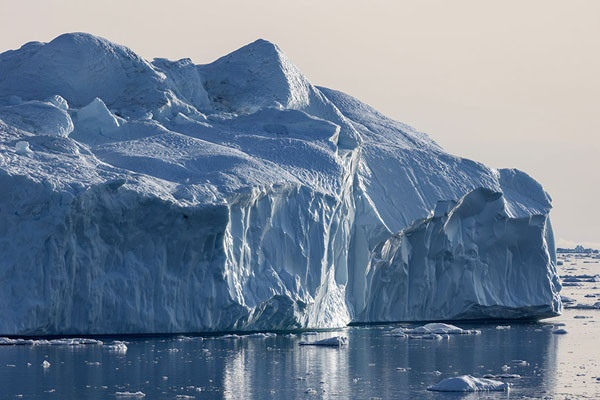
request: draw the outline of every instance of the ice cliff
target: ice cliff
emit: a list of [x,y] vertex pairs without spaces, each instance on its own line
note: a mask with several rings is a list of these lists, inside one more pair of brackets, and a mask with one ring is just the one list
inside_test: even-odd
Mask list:
[[337,327],[353,322],[487,318],[543,318],[561,312],[552,229],[549,220],[550,198],[536,181],[518,170],[497,170],[448,154],[423,133],[386,117],[365,104],[340,92],[312,85],[278,47],[261,39],[207,65],[194,65],[190,59],[146,61],[127,48],[88,34],[65,34],[47,43],[33,42],[0,54],[0,283],[0,334],[151,333]]

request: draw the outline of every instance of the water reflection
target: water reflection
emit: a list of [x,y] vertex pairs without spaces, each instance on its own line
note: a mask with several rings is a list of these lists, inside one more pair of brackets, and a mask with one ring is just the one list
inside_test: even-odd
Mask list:
[[[574,366],[562,348],[574,346],[567,335],[558,338],[539,324],[512,325],[511,330],[497,330],[494,325],[461,327],[481,329],[481,335],[457,335],[440,341],[399,338],[384,335],[391,327],[353,327],[334,333],[349,336],[348,345],[340,349],[298,346],[301,335],[279,335],[274,337],[230,339],[210,338],[179,341],[175,338],[130,340],[127,353],[118,355],[102,346],[65,347],[61,346],[0,346],[0,397],[13,397],[21,393],[24,398],[105,398],[114,395],[117,391],[142,392],[149,398],[175,398],[176,394],[211,399],[293,399],[297,398],[358,399],[377,397],[384,399],[423,398],[439,398],[440,394],[426,391],[426,387],[450,376],[466,374],[477,376],[507,372],[521,375],[509,393],[486,394],[486,398],[502,399],[507,398],[536,397],[577,390],[588,395],[600,389],[600,384],[589,388],[564,388],[565,371]],[[313,340],[331,336],[334,332],[323,332],[307,338]],[[47,359],[52,365],[46,370],[40,366]],[[517,365],[514,360],[526,361]]]

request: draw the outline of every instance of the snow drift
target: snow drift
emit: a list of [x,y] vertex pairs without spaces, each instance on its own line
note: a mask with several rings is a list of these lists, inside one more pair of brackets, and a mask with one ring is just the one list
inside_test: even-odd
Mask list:
[[48,43],[31,42],[18,49],[0,54],[0,202],[0,334],[142,333],[339,327],[351,322],[480,318],[540,318],[558,314],[561,309],[552,230],[548,216],[551,200],[536,181],[518,170],[497,170],[448,154],[426,135],[388,118],[346,94],[312,85],[277,46],[261,39],[210,64],[196,66],[188,59],[146,61],[127,48],[85,33],[64,34]]

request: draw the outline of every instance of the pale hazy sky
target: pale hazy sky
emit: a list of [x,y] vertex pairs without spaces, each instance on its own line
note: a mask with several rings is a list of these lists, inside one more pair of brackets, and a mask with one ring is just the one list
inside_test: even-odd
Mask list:
[[368,103],[387,115],[424,131],[451,153],[477,160],[493,167],[515,167],[525,171],[540,181],[553,198],[554,208],[551,214],[557,238],[581,242],[600,242],[600,212],[595,212],[600,196],[600,0],[538,1],[325,1],[209,1],[49,1],[2,1],[0,5],[0,52],[18,47],[29,40],[48,41],[64,32],[86,31],[128,46],[145,58],[163,57],[174,59],[189,57],[197,63],[207,63],[258,38],[264,38],[278,44],[314,84],[342,90]]

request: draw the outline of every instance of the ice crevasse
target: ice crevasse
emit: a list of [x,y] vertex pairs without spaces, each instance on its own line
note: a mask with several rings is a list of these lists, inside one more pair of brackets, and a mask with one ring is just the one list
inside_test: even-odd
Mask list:
[[562,312],[552,230],[549,218],[551,199],[535,180],[517,169],[494,169],[447,153],[425,134],[386,117],[359,100],[338,91],[312,85],[276,45],[260,39],[209,64],[196,65],[190,59],[146,61],[128,48],[89,34],[71,32],[46,43],[32,42],[0,55],[0,248],[0,334],[9,335],[197,332],[340,327],[352,322],[412,321],[496,318],[545,318]]

